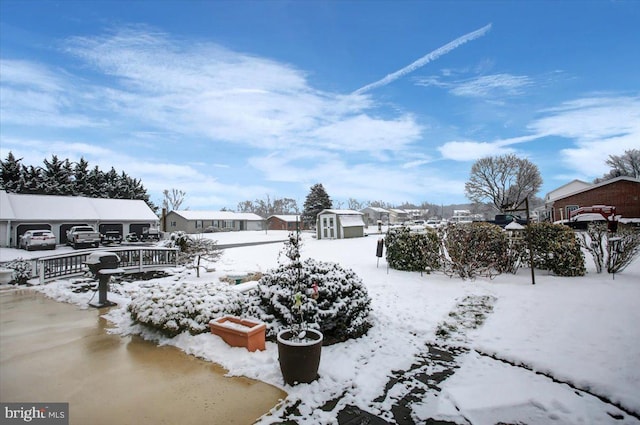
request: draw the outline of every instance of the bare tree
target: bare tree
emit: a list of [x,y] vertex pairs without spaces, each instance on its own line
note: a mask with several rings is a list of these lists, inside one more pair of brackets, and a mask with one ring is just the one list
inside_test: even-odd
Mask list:
[[173,188],[170,190],[166,189],[162,191],[164,196],[163,203],[163,208],[167,209],[167,211],[172,211],[179,210],[181,205],[184,201],[186,194],[186,192],[178,189]]
[[626,150],[623,155],[618,156],[616,155],[610,155],[606,162],[607,165],[611,167],[611,170],[601,178],[595,179],[595,183],[597,183],[621,176],[627,176],[635,178],[640,178],[640,149],[632,149],[630,150]]
[[239,212],[248,212],[257,214],[265,218],[272,215],[279,214],[289,215],[290,214],[298,214],[299,211],[296,200],[291,198],[275,198],[272,200],[270,196],[266,194],[266,199],[257,199],[253,202],[248,200],[238,203],[237,210]]
[[353,198],[349,198],[348,201],[348,209],[358,211],[364,208],[364,204],[360,202]]
[[537,166],[526,159],[521,159],[512,154],[502,156],[481,158],[472,167],[469,180],[465,185],[465,192],[467,197],[474,202],[481,202],[488,199],[501,212],[519,205],[526,197],[534,195],[543,183]]

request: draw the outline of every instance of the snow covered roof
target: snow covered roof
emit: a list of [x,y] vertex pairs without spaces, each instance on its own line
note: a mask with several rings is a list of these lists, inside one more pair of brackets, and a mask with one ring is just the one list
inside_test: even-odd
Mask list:
[[340,217],[340,223],[342,227],[355,227],[364,226],[364,222],[362,216],[348,215],[344,215]]
[[104,221],[113,220],[117,221],[134,220],[157,221],[158,217],[143,200],[115,199],[104,199],[75,196],[37,195],[8,193],[0,191],[1,210],[0,219],[25,221],[32,220],[40,221],[44,220],[53,221]]
[[362,210],[369,210],[380,213],[386,213],[390,212],[386,209],[379,207],[368,207]]
[[508,230],[524,230],[525,228],[524,226],[518,223],[514,220],[512,222],[505,226],[505,229]]
[[294,223],[298,221],[299,223],[300,219],[300,215],[272,215],[267,218],[269,219],[273,217],[281,220],[285,222],[290,222]]
[[547,194],[546,199],[547,202],[555,201],[561,199],[574,195],[592,190],[597,188],[615,183],[619,181],[628,181],[636,183],[640,183],[640,179],[628,176],[620,176],[615,178],[603,181],[599,183],[595,184],[586,183],[579,180],[575,180]]
[[229,211],[200,211],[182,210],[180,211],[172,211],[172,213],[179,215],[187,220],[236,220],[259,221],[263,220],[262,216],[252,213],[240,213]]
[[342,209],[324,209],[326,210],[322,210],[319,214],[330,213],[328,214],[347,215],[356,215],[361,216],[364,214],[362,213],[354,210]]

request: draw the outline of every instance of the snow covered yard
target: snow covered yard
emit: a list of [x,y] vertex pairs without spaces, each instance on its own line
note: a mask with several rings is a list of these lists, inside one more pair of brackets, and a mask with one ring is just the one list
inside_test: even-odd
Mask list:
[[[517,275],[503,274],[491,280],[464,281],[438,273],[424,274],[387,270],[384,258],[376,268],[376,236],[344,240],[316,240],[305,232],[302,257],[337,262],[354,270],[363,280],[372,299],[372,327],[364,337],[323,348],[319,381],[293,387],[284,385],[279,369],[276,344],[268,342],[266,352],[252,352],[227,346],[221,339],[209,334],[192,335],[184,333],[170,339],[132,323],[126,308],[128,301],[142,283],[124,283],[108,298],[120,304],[105,316],[114,323],[113,333],[137,333],[165,344],[175,345],[188,353],[213,361],[227,368],[230,375],[246,375],[285,389],[289,395],[284,404],[259,421],[266,424],[281,419],[286,409],[299,401],[297,423],[336,423],[336,413],[351,404],[393,422],[390,411],[397,396],[380,397],[394,372],[409,369],[430,344],[441,343],[435,335],[439,325],[448,319],[460,301],[471,295],[495,297],[493,310],[480,328],[465,331],[454,343],[466,349],[455,360],[457,368],[452,376],[440,384],[440,394],[427,394],[419,401],[412,404],[412,418],[417,422],[434,417],[459,423],[492,424],[498,422],[640,424],[640,328],[640,262],[636,261],[613,280],[609,274],[596,274],[590,257],[585,258],[589,273],[585,277],[559,278],[538,271],[534,287],[528,269],[521,269]],[[228,249],[215,265],[216,271],[204,273],[197,279],[194,272],[175,270],[186,281],[216,281],[225,275],[264,271],[276,266],[281,243]],[[73,294],[69,281],[58,281],[38,288],[50,296],[63,301],[86,305],[92,293]],[[234,243],[233,236],[265,238],[265,232],[235,232],[227,234],[206,234],[221,244]],[[161,285],[176,281],[176,275],[143,283]],[[588,394],[589,392],[609,400],[631,414]],[[286,232],[270,232],[267,237],[286,238]],[[321,410],[331,400],[337,400],[337,405]],[[556,379],[534,373],[530,370],[539,371]],[[527,367],[516,367],[506,362]]]

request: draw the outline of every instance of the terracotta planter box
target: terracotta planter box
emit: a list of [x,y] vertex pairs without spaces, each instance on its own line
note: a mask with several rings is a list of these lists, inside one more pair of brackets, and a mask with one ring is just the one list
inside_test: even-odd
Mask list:
[[266,324],[260,322],[243,319],[238,317],[228,315],[212,320],[209,324],[212,334],[220,336],[228,345],[235,347],[246,347],[248,351],[265,350],[265,342]]

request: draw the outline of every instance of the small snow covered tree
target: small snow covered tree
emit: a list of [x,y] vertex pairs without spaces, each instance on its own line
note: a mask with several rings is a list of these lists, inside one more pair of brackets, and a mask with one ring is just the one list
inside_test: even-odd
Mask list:
[[300,326],[320,330],[324,335],[325,341],[338,342],[363,335],[371,326],[368,319],[371,301],[361,279],[350,269],[346,269],[335,263],[318,261],[313,259],[300,260],[300,252],[301,242],[298,232],[290,234],[289,238],[280,254],[278,267],[264,273],[255,291],[252,292],[253,302],[248,310],[249,314],[268,324],[267,333],[273,339],[281,329]]
[[189,235],[182,231],[171,233],[169,246],[175,246],[180,248],[180,252],[178,256],[178,263],[188,267],[192,267],[196,269],[197,277],[200,277],[201,261],[215,262],[220,257],[221,253],[217,246],[217,241],[209,239],[201,234],[197,235]]
[[322,184],[319,183],[312,186],[308,195],[304,203],[304,207],[302,215],[302,219],[306,227],[308,228],[315,225],[318,214],[324,209],[332,208],[332,202],[329,196],[325,190]]

